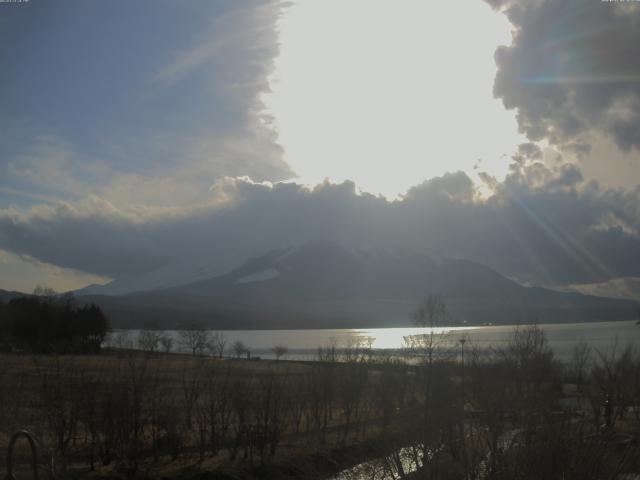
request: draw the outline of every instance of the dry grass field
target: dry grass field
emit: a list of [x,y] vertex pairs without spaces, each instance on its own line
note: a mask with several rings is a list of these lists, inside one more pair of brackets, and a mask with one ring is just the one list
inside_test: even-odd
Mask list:
[[[38,439],[42,474],[54,471],[56,478],[160,478],[301,479],[326,478],[365,461],[373,473],[353,478],[423,478],[447,480],[482,478],[491,480],[557,478],[568,480],[614,480],[640,471],[640,350],[630,347],[606,355],[579,348],[570,362],[558,363],[539,328],[531,327],[515,331],[511,342],[501,350],[483,351],[469,346],[464,365],[454,359],[432,359],[429,342],[412,352],[410,362],[374,354],[370,349],[354,349],[311,361],[224,359],[200,356],[107,350],[98,355],[43,355],[7,354],[0,356],[0,448],[5,449],[12,433],[25,428]],[[403,464],[402,455],[412,458],[413,468]],[[27,458],[23,456],[19,462],[25,471]]]
[[[232,472],[250,477],[257,472],[284,469],[293,477],[327,472],[327,465],[350,464],[366,457],[372,445],[394,445],[401,439],[405,442],[407,429],[416,413],[415,373],[401,365],[375,365],[364,362],[353,363],[231,360],[171,354],[147,354],[136,352],[112,352],[107,354],[86,356],[4,355],[0,358],[0,448],[6,448],[11,432],[26,429],[40,441],[41,464],[53,456],[58,475],[125,476],[182,476],[204,471]],[[5,458],[0,456],[0,467],[4,468]]]

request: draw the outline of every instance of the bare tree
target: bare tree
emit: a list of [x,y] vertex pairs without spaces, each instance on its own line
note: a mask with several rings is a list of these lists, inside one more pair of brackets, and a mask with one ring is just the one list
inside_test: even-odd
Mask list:
[[359,408],[358,408],[363,396],[367,382],[367,369],[365,365],[353,362],[347,364],[341,368],[338,376],[337,387],[341,400],[344,420],[344,430],[343,434],[346,441],[349,434],[352,421],[357,416]]
[[591,348],[586,342],[582,341],[574,346],[571,359],[568,368],[571,381],[575,382],[578,393],[582,393],[582,388],[584,384],[586,375],[586,368],[591,356]]
[[553,372],[553,354],[544,332],[537,324],[515,328],[510,341],[501,353],[513,371],[517,387],[521,396],[528,393],[538,391],[541,384],[548,379]]
[[282,345],[277,345],[273,347],[272,351],[276,357],[277,360],[281,360],[279,359],[284,356],[288,353],[288,348]]
[[447,315],[447,307],[443,296],[439,294],[429,294],[425,301],[418,307],[414,313],[413,317],[419,327],[426,327],[433,328],[446,319]]
[[415,321],[417,326],[423,328],[429,328],[429,332],[425,334],[411,337],[407,339],[409,348],[419,350],[419,353],[425,356],[428,364],[432,365],[437,338],[434,330],[436,326],[444,322],[448,315],[445,301],[442,295],[436,294],[430,294],[426,299],[416,310],[413,315]]
[[160,337],[160,344],[163,352],[168,354],[172,352],[173,346],[173,342],[174,344],[173,338],[165,334]]
[[33,294],[34,296],[43,297],[53,298],[57,296],[57,292],[51,288],[50,287],[46,287],[39,285],[38,285],[33,289]]
[[232,348],[234,352],[236,357],[239,358],[244,354],[248,352],[248,348],[247,347],[242,341],[238,340],[233,343]]
[[209,349],[213,355],[219,358],[223,358],[227,345],[227,339],[224,333],[220,332],[214,332],[210,338],[209,345]]
[[347,363],[364,362],[372,358],[373,337],[365,336],[354,337],[348,338],[344,347],[340,351],[340,360]]
[[618,348],[617,338],[611,349],[606,351],[596,350],[596,355],[591,370],[591,379],[599,393],[594,400],[601,404],[603,398],[609,401],[615,416],[622,418],[626,406],[635,404],[633,391],[635,363],[637,365],[637,353],[632,344],[628,344],[622,349]]
[[256,431],[254,442],[260,458],[260,462],[264,465],[266,460],[274,455],[283,432],[285,419],[284,400],[285,395],[286,375],[278,375],[271,369],[265,374],[259,376],[254,389],[255,400],[253,411],[253,418]]
[[150,353],[154,353],[158,350],[160,343],[161,336],[159,332],[151,330],[141,330],[138,335],[137,343],[139,349]]
[[319,362],[333,362],[337,361],[338,351],[337,346],[337,342],[336,338],[331,337],[327,346],[319,346],[317,350],[317,358]]
[[422,367],[419,371],[422,389],[423,413],[421,433],[423,446],[425,450],[424,455],[428,455],[427,450],[431,448],[431,444],[436,440],[438,433],[442,431],[442,421],[445,417],[440,410],[443,403],[441,394],[443,385],[447,384],[445,377],[435,363],[435,355],[438,345],[445,338],[440,334],[436,334],[435,328],[447,318],[447,309],[443,296],[436,294],[430,294],[416,310],[413,316],[417,326],[423,328],[429,328],[426,333],[405,338],[405,342],[409,348],[409,351],[420,358],[422,362]]
[[183,348],[190,351],[194,356],[199,355],[203,355],[206,348],[209,342],[209,332],[199,325],[195,324],[191,324],[184,329],[179,331],[180,341]]
[[109,337],[109,343],[113,348],[121,350],[124,349],[133,349],[133,343],[130,337],[130,332],[126,330],[120,330],[122,331],[113,332]]
[[41,359],[37,357],[32,357],[41,388],[40,394],[44,416],[48,431],[51,436],[48,440],[54,449],[58,465],[64,473],[66,467],[68,451],[71,447],[78,426],[79,398],[77,391],[78,386],[84,382],[85,372],[83,366],[76,366],[69,358],[57,357]]

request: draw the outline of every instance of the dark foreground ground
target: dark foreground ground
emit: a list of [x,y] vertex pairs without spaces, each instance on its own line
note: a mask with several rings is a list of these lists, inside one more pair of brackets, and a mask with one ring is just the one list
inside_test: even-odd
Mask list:
[[[426,339],[414,348],[412,361],[381,357],[361,348],[340,352],[324,352],[316,362],[259,361],[113,351],[91,356],[46,356],[15,354],[0,356],[0,448],[5,449],[11,433],[26,428],[38,438],[41,479],[54,469],[56,478],[328,478],[345,469],[370,460],[365,474],[361,468],[357,478],[379,479],[392,477],[442,479],[621,479],[640,470],[639,439],[640,424],[640,354],[633,348],[599,352],[580,345],[570,362],[561,364],[554,359],[541,331],[534,327],[515,332],[512,343],[499,351],[481,352],[468,344],[463,365],[460,358],[429,360],[434,346]],[[16,457],[24,472],[24,442]],[[4,455],[0,455],[0,473],[6,468]]]
[[[33,433],[41,444],[41,464],[53,456],[58,475],[97,477],[192,477],[204,472],[221,478],[286,477],[312,478],[358,462],[407,441],[406,432],[418,410],[416,401],[409,398],[408,384],[405,393],[391,386],[382,397],[374,392],[384,387],[387,376],[411,378],[401,365],[372,365],[362,360],[357,363],[224,360],[207,357],[121,352],[94,356],[62,356],[4,355],[0,357],[1,393],[0,402],[0,448],[5,449],[11,433],[24,429]],[[0,471],[4,471],[6,461],[3,454],[0,458]]]

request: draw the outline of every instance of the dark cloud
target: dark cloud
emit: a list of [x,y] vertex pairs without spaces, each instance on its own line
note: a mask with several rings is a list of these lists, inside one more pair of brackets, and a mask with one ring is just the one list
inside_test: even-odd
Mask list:
[[164,240],[154,241],[149,237],[153,234],[149,223],[141,223],[120,211],[114,211],[104,201],[88,205],[76,206],[65,204],[54,207],[40,207],[33,209],[27,217],[14,213],[6,212],[0,216],[0,243],[4,249],[20,254],[25,254],[54,265],[68,267],[88,272],[99,272],[104,275],[122,275],[135,274],[157,268],[168,260],[168,253],[162,244]]
[[564,146],[564,150],[565,150],[574,154],[579,158],[583,158],[588,155],[592,153],[592,148],[590,144],[583,143],[579,143],[571,143]]
[[499,47],[495,55],[498,68],[494,88],[494,95],[502,100],[508,109],[516,109],[520,129],[533,141],[545,139],[556,145],[571,145],[580,152],[588,151],[588,147],[580,139],[581,135],[593,131],[601,132],[612,137],[620,149],[627,151],[640,148],[640,57],[637,52],[640,41],[640,7],[620,2],[605,2],[589,0],[487,0],[489,4],[505,13],[514,27],[513,45]]
[[539,146],[533,143],[526,143],[519,145],[517,155],[518,159],[529,159],[536,160],[542,158],[542,151]]
[[361,251],[406,250],[441,256],[475,259],[524,282],[552,285],[605,282],[618,277],[640,277],[640,190],[604,189],[594,182],[584,181],[578,167],[564,164],[552,170],[536,160],[515,164],[504,182],[493,181],[493,194],[481,199],[475,184],[463,173],[448,174],[411,188],[401,200],[393,202],[368,194],[359,194],[351,181],[340,184],[325,183],[311,189],[292,183],[258,184],[242,179],[227,179],[214,186],[210,204],[186,209],[122,210],[96,199],[75,205],[36,208],[26,213],[9,210],[0,212],[0,248],[54,264],[124,280],[143,277],[153,285],[166,283],[167,276],[178,281],[191,278],[196,270],[203,276],[219,274],[238,265],[247,258],[277,248],[318,240],[331,240]]

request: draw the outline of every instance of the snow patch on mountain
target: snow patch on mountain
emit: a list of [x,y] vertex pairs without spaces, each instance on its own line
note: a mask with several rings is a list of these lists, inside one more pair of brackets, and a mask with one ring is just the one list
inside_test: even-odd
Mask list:
[[248,275],[236,280],[233,285],[236,285],[257,282],[270,280],[278,277],[280,274],[276,268],[270,268],[265,270]]
[[300,251],[300,247],[299,245],[297,246],[290,246],[285,249],[282,253],[275,258],[276,263],[280,262],[288,257],[289,257],[296,254]]

